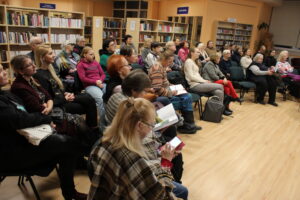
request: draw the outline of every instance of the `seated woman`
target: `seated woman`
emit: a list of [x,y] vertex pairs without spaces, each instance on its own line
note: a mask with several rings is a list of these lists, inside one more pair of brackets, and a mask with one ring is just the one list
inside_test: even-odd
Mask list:
[[[45,45],[41,45],[37,47],[35,54],[35,62],[38,69],[36,74],[34,74],[34,78],[38,80],[41,85],[51,96],[53,100],[54,106],[64,108],[66,112],[73,114],[86,114],[86,123],[89,127],[93,128],[97,127],[97,112],[95,100],[91,96],[87,94],[82,94],[74,95],[73,93],[65,92],[64,86],[62,82],[56,74],[52,65],[54,61],[55,56],[53,51],[50,46]],[[19,64],[18,65],[22,66],[31,62],[31,60],[26,57],[20,57]]]
[[225,103],[227,111],[232,112],[229,108],[229,105],[230,101],[236,101],[240,102],[242,101],[238,96],[233,86],[231,81],[229,81],[221,71],[218,65],[220,61],[220,57],[219,56],[215,54],[210,57],[210,61],[206,63],[202,71],[202,76],[203,78],[212,82],[217,83],[223,85],[224,89],[224,93],[230,98],[225,98]]
[[95,61],[95,57],[93,49],[90,47],[85,47],[82,52],[82,57],[80,61],[77,66],[78,74],[79,77],[86,91],[86,93],[93,97],[96,102],[98,109],[99,115],[97,115],[101,118],[104,117],[105,111],[103,103],[103,99],[102,97],[104,92],[103,91],[105,87],[104,81],[105,79],[105,74],[102,69],[99,63]]
[[[197,66],[196,62],[199,57],[200,53],[199,49],[195,48],[191,48],[187,59],[184,66],[184,71],[185,77],[190,87],[190,91],[196,93],[211,93],[214,95],[218,96],[221,102],[223,102],[224,98],[224,90],[222,85],[214,83],[212,83],[209,81],[202,78],[200,74],[198,64]],[[225,109],[224,114],[227,115],[233,114]]]
[[277,62],[276,57],[275,59],[276,52],[275,50],[271,50],[269,55],[264,59],[264,65],[268,67],[268,68],[275,67]]
[[199,49],[200,53],[200,54],[199,58],[201,62],[203,65],[210,60],[210,59],[206,51],[205,52],[205,47],[204,43],[198,42],[196,45],[197,49]]
[[221,71],[226,77],[228,79],[230,79],[230,69],[232,65],[231,62],[231,55],[230,50],[224,50],[222,54],[223,55],[219,63],[219,67]]
[[[1,128],[0,141],[0,158],[6,162],[1,162],[0,169],[1,172],[11,172],[27,170],[33,170],[42,167],[53,167],[58,164],[58,174],[60,181],[61,188],[64,199],[69,200],[73,199],[78,200],[82,200],[86,199],[87,195],[77,192],[75,186],[73,178],[76,165],[77,157],[81,154],[79,144],[71,138],[67,136],[58,134],[53,134],[44,139],[37,147],[33,145],[17,132],[18,129],[21,129],[38,126],[44,124],[50,124],[54,129],[54,125],[51,121],[51,117],[40,112],[28,113],[25,108],[21,100],[16,96],[9,92],[0,90],[0,124]],[[7,73],[0,64],[0,89],[8,84],[8,78]],[[31,66],[26,66],[30,68]]]
[[209,40],[207,43],[205,51],[206,51],[209,57],[211,57],[211,56],[216,54],[217,52],[216,47],[215,49],[214,44],[212,40]]
[[201,130],[201,127],[196,126],[195,124],[193,112],[191,94],[185,94],[177,95],[177,91],[172,91],[170,88],[170,84],[167,78],[167,74],[166,69],[173,61],[173,54],[167,53],[169,52],[165,52],[161,55],[159,63],[155,64],[151,69],[150,67],[149,76],[152,84],[152,88],[154,88],[155,92],[158,96],[163,96],[168,97],[176,110],[180,110],[184,119],[184,125],[179,127],[178,126],[178,131],[182,133],[186,133],[191,134],[196,133],[197,130]]
[[170,42],[167,42],[165,47],[166,49],[166,51],[168,51],[174,55],[173,65],[169,66],[172,71],[182,71],[183,65],[178,55],[175,54],[176,50],[176,46],[174,42],[172,41],[168,41]]
[[107,84],[105,93],[103,96],[103,100],[106,104],[107,103],[110,97],[115,93],[121,92],[121,88],[122,80],[128,75],[132,68],[127,61],[124,56],[120,55],[112,55],[108,60],[108,66],[107,70],[111,78],[110,79]]
[[231,54],[231,60],[237,62],[235,63],[240,64],[240,61],[243,55],[243,51],[242,47],[238,46],[234,52],[232,56]]
[[73,45],[68,39],[61,44],[61,48],[62,50],[57,56],[53,64],[57,74],[59,75],[66,87],[72,89],[74,82],[74,73],[76,70],[76,66],[80,59],[80,56],[76,53],[73,52]]
[[162,50],[161,44],[157,42],[152,42],[151,45],[151,50],[149,54],[147,56],[145,60],[146,62],[145,61],[145,66],[147,70],[148,72],[149,70],[154,64],[155,63],[156,63],[159,58],[159,56]]
[[89,200],[104,199],[175,199],[172,193],[172,184],[167,172],[170,171],[171,161],[174,155],[174,150],[171,150],[168,143],[161,150],[161,154],[162,158],[161,162],[162,166],[165,170],[155,170],[149,165],[146,151],[143,145],[143,139],[151,133],[155,122],[155,110],[153,104],[147,100],[140,98],[135,99],[129,98],[121,103],[117,113],[113,120],[111,125],[107,128],[101,141],[93,150],[90,157],[91,163],[91,167],[93,172],[91,181],[92,182],[88,198]]
[[244,55],[241,59],[240,64],[243,68],[245,76],[246,74],[246,70],[252,62],[252,60],[251,56],[252,52],[251,49],[245,49],[244,51]]
[[116,45],[114,41],[114,39],[108,39],[103,42],[103,46],[101,50],[99,50],[100,62],[100,64],[105,74],[105,82],[108,82],[109,78],[110,78],[108,73],[107,72],[107,61],[110,56],[113,55],[116,49]]
[[152,39],[153,38],[147,38],[144,40],[144,44],[143,47],[141,51],[142,60],[145,64],[147,56],[151,51],[151,43],[153,42]]
[[278,57],[277,62],[275,67],[275,71],[279,73],[282,77],[286,77],[288,73],[292,73],[294,69],[289,63],[287,60],[289,56],[288,53],[288,51],[281,51]]
[[181,47],[178,52],[178,55],[182,62],[184,63],[187,58],[189,51],[189,49],[190,45],[188,41],[182,41],[180,45]]
[[264,98],[267,90],[269,94],[269,99],[268,104],[270,104],[274,106],[279,106],[277,105],[279,104],[275,103],[276,95],[276,89],[277,85],[276,81],[274,77],[272,77],[273,73],[273,72],[264,65],[263,66],[263,61],[264,57],[262,54],[258,53],[253,59],[253,63],[248,67],[247,72],[247,76],[249,80],[254,82],[256,85],[257,98],[256,101],[260,104],[265,105]]
[[[146,74],[141,70],[135,70],[131,72],[127,76],[123,81],[122,86],[122,92],[113,94],[106,105],[106,121],[108,125],[112,122],[118,110],[118,106],[119,106],[121,102],[131,97],[138,98],[144,98],[147,93],[146,90],[151,87],[151,82],[147,74]],[[173,167],[171,171],[176,182],[180,183],[182,175],[183,169],[182,154],[177,155],[172,161]],[[169,141],[177,135],[176,131],[176,127],[174,126],[170,126],[163,131],[159,140],[159,144],[165,141],[164,143]],[[147,144],[146,147],[152,147],[153,142],[149,142],[149,146]],[[155,146],[155,150],[149,152],[158,152]]]

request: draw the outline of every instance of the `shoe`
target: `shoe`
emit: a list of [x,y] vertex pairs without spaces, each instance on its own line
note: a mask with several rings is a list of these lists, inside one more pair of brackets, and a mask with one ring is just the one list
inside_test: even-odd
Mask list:
[[274,102],[270,103],[270,102],[267,103],[276,107],[278,107],[278,104]]
[[232,115],[232,112],[228,111],[229,110],[224,110],[223,115],[228,116]]
[[202,127],[200,126],[195,125],[195,128],[198,132],[198,130],[202,130]]
[[197,132],[196,128],[192,128],[192,127],[186,124],[184,124],[184,125],[177,128],[177,131],[183,134],[195,134]]
[[232,109],[226,108],[226,110],[232,113],[234,112],[231,110]]
[[258,101],[256,102],[262,105],[265,105],[266,104],[262,99],[261,101]]
[[75,190],[74,194],[72,198],[72,200],[87,200],[87,194],[82,193],[78,192]]
[[244,100],[240,98],[236,98],[236,99],[233,100],[240,103],[242,103]]

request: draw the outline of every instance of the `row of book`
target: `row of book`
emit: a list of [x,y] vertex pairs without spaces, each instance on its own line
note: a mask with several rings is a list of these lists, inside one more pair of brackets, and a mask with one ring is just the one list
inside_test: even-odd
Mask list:
[[234,41],[221,41],[217,40],[216,43],[216,45],[221,46],[223,46],[225,43],[230,45],[231,44],[235,44]]
[[6,32],[0,32],[0,43],[7,43],[7,37]]
[[34,13],[23,14],[18,12],[8,12],[7,15],[7,20],[9,25],[21,25],[25,26],[44,27],[48,27],[49,25],[49,17],[42,14],[38,14]]
[[170,25],[161,25],[161,23],[158,27],[158,31],[161,32],[172,32],[173,27]]
[[176,27],[176,25],[174,28],[174,32],[177,33],[185,33],[185,28],[181,26]]
[[145,35],[141,34],[139,37],[139,42],[143,42],[146,40],[144,39],[151,38],[152,38],[153,41],[155,41],[155,39],[154,35]]
[[248,31],[236,30],[235,34],[236,33],[238,35],[245,35],[250,36],[251,34],[252,33]]
[[68,40],[72,43],[76,43],[76,38],[80,36],[80,34],[51,34],[51,43],[61,43],[65,41],[66,40]]
[[37,36],[41,37],[44,43],[49,43],[49,35],[45,33],[43,34],[37,34],[29,32],[9,32],[9,43],[26,44],[28,44],[32,36]]
[[158,42],[167,42],[172,40],[172,36],[168,36],[160,35],[162,36],[158,36],[157,39]]
[[232,37],[234,36],[227,35],[217,35],[217,39],[231,40],[235,39]]
[[106,39],[110,37],[111,36],[112,36],[116,39],[120,37],[120,32],[118,31],[103,31],[103,39]]
[[234,37],[235,40],[239,40],[248,41],[249,39],[249,37],[237,36]]
[[7,62],[8,61],[7,50],[1,50],[0,53],[0,61],[3,62]]
[[140,26],[140,31],[153,31],[154,29],[154,28],[153,24],[149,23],[141,23]]
[[104,20],[104,27],[107,28],[121,28],[121,22],[120,21],[116,21]]
[[252,30],[252,26],[246,25],[237,25],[236,29],[237,28],[240,29],[244,29],[250,31]]
[[51,18],[50,19],[50,26],[53,27],[72,28],[82,28],[82,20],[80,19],[63,18],[56,17],[53,17]]
[[220,27],[217,31],[217,33],[229,34],[233,34],[233,30],[225,29],[220,29]]
[[[23,50],[21,51],[10,51],[10,58],[13,58],[14,56],[21,55],[25,55],[31,52],[30,50]],[[55,54],[56,55],[57,55],[62,51],[59,49],[55,49],[57,50],[53,50]]]

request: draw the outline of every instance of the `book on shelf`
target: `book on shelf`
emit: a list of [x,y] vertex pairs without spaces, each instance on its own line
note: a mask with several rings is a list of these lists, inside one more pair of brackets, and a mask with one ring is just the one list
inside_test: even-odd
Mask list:
[[179,84],[175,85],[171,85],[170,88],[171,91],[177,91],[177,94],[176,95],[186,94],[187,92],[183,86],[181,85],[183,84]]
[[154,35],[146,35],[140,34],[139,37],[139,42],[143,42],[146,40],[144,39],[151,38],[152,38],[153,42],[155,39]]
[[82,20],[80,19],[63,18],[55,17],[51,17],[50,20],[50,27],[54,27],[69,28],[82,28]]
[[48,27],[49,25],[49,18],[43,14],[32,13],[24,14],[23,14],[19,12],[7,12],[7,21],[9,25],[20,25],[25,26],[44,27]]
[[153,31],[153,24],[147,23],[141,23],[140,26],[140,31]]
[[7,37],[6,32],[0,32],[0,43],[7,43]]
[[174,27],[174,32],[177,33],[184,33],[184,27],[178,26],[176,27]]
[[168,35],[159,35],[158,38],[158,42],[167,42],[172,40],[172,36]]
[[172,28],[174,28],[170,25],[161,25],[161,23],[158,27],[158,31],[163,32],[172,32]]
[[72,43],[76,43],[76,38],[82,35],[78,34],[51,34],[51,43],[61,43],[65,41],[65,40],[69,40]]
[[227,35],[217,35],[217,39],[231,40],[233,40],[233,36]]
[[156,131],[157,131],[172,125],[178,122],[178,118],[174,108],[173,105],[174,104],[168,104],[168,105],[163,107],[160,109],[156,111],[157,115],[156,120],[157,122],[153,130]]
[[104,27],[107,28],[121,28],[121,23],[122,22],[118,21],[104,20]]
[[1,50],[0,57],[1,62],[5,62],[8,61],[8,57],[7,52],[8,54],[7,50]]
[[35,35],[41,37],[43,42],[45,43],[49,43],[49,38],[48,34],[44,33],[45,34],[37,34],[30,32],[9,32],[9,41],[10,43],[23,44],[28,44],[29,42],[31,37]]
[[92,19],[88,18],[86,18],[85,22],[85,26],[91,26],[92,24]]
[[229,34],[233,34],[233,30],[225,29],[221,29],[219,27],[217,33]]
[[24,51],[25,50],[19,51],[12,51],[12,50],[8,53],[10,54],[10,58],[13,58],[14,56],[21,55],[25,55],[31,52],[30,50]]
[[118,31],[103,31],[103,39],[107,39],[111,36],[113,36],[115,38],[119,38],[120,36],[120,32]]

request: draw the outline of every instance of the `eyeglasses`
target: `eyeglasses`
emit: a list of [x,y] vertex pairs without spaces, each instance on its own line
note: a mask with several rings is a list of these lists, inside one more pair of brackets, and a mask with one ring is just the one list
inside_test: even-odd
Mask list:
[[142,121],[141,122],[148,126],[152,129],[155,127],[155,124],[152,124]]

